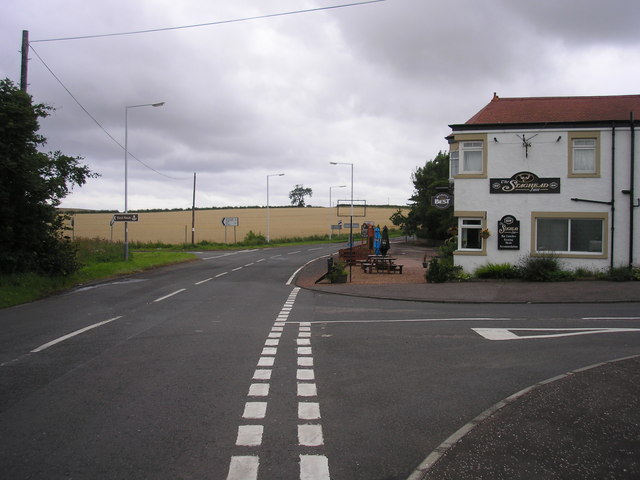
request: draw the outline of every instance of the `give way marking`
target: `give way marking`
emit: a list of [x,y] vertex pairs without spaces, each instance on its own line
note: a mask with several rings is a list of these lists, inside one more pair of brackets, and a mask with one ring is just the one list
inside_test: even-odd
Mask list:
[[[563,337],[584,335],[629,332],[640,332],[640,328],[472,328],[472,330],[488,340],[502,341],[500,340],[522,340]],[[546,332],[548,333],[518,335],[516,332]]]

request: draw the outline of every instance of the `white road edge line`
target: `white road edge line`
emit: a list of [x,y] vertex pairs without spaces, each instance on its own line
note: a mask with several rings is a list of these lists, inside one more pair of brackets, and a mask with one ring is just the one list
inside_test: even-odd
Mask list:
[[154,302],[159,302],[173,296],[186,290],[186,288],[184,288],[179,290],[178,290],[162,297],[155,299]]
[[90,330],[109,323],[121,318],[123,316],[118,316],[89,326],[88,326],[58,338],[42,345],[31,351],[31,353],[37,353],[42,351],[54,345],[73,337]]
[[314,261],[318,260],[318,259],[327,257],[330,255],[325,255],[318,257],[311,260],[307,262],[296,270],[290,277],[285,284],[285,285],[289,286],[300,271],[305,267]]

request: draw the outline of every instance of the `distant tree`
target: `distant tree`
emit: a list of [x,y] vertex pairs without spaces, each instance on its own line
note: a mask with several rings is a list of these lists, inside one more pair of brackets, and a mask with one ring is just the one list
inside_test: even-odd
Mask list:
[[39,126],[38,119],[48,116],[51,107],[41,104],[33,104],[31,96],[20,90],[8,79],[0,80],[0,273],[14,273],[28,271],[51,274],[67,274],[77,268],[74,246],[63,238],[63,218],[56,208],[74,185],[83,185],[88,177],[96,176],[85,166],[80,164],[81,157],[73,158],[58,152],[41,153],[38,149],[46,144],[46,139],[38,134]]
[[289,197],[293,206],[301,207],[305,207],[305,201],[304,196],[312,196],[312,188],[306,188],[302,185],[296,185],[294,189],[289,193]]
[[400,209],[392,215],[391,220],[393,224],[399,226],[408,234],[414,234],[421,238],[436,240],[443,240],[450,236],[447,230],[455,224],[452,208],[441,210],[431,205],[431,197],[439,193],[436,187],[449,187],[449,155],[440,151],[433,160],[427,161],[424,167],[420,167],[411,175],[415,190],[410,200],[413,204],[405,216]]

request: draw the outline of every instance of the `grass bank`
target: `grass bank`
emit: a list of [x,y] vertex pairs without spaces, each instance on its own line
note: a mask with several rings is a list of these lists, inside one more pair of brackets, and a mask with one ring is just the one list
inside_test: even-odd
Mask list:
[[[240,248],[261,248],[298,245],[314,243],[345,243],[349,235],[334,235],[331,239],[326,235],[281,239],[275,239],[268,244],[264,236],[249,232],[242,241],[232,245],[204,241],[195,245],[189,244],[172,245],[159,242],[140,243],[136,242],[130,243],[130,261],[123,262],[123,242],[113,242],[97,239],[78,239],[73,242],[77,250],[76,259],[81,266],[74,274],[63,277],[50,277],[33,273],[26,273],[0,276],[0,308],[28,302],[71,288],[77,285],[143,271],[151,268],[189,261],[198,257],[188,252],[202,250],[236,250]],[[401,236],[400,232],[390,230],[390,237]],[[360,232],[354,230],[354,236]]]
[[[89,261],[75,273],[65,277],[50,277],[33,273],[28,273],[0,276],[0,308],[5,308],[10,306],[33,301],[78,285],[109,278],[138,272],[157,267],[193,260],[197,256],[184,252],[159,251],[151,252],[143,252],[133,251],[130,261]],[[118,248],[118,255],[122,256],[122,250]]]

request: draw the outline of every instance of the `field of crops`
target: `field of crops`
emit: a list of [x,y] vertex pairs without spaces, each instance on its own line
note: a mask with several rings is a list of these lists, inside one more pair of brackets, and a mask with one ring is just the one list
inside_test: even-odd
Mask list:
[[[227,209],[195,210],[195,243],[206,241],[221,243],[234,243],[242,240],[249,231],[267,236],[267,208],[247,208],[245,209]],[[336,208],[269,208],[269,235],[272,240],[287,238],[329,234],[331,225],[336,225],[341,219],[345,225],[349,222],[349,217],[337,217]],[[191,243],[192,215],[191,211],[140,213],[138,222],[129,222],[129,242],[160,242],[170,244]],[[124,236],[124,223],[118,222],[110,225],[113,214],[107,213],[76,213],[68,224],[71,228],[69,235],[75,238],[101,238],[120,242]],[[358,224],[369,221],[377,225],[392,227],[389,217],[397,211],[397,207],[373,207],[367,208],[365,217],[355,217],[353,222]],[[237,218],[238,226],[225,227],[222,223],[223,218]]]

